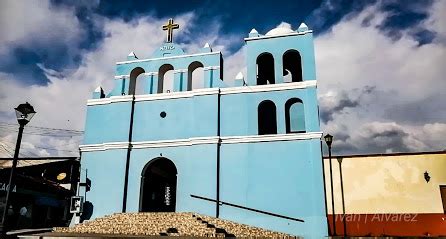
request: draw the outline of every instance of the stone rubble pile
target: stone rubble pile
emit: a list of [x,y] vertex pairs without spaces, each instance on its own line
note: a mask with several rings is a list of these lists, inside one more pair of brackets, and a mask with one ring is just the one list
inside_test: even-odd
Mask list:
[[151,235],[158,236],[179,236],[202,237],[263,237],[286,238],[294,238],[294,236],[282,233],[276,232],[215,218],[194,213],[173,213],[163,212],[157,213],[117,213],[80,224],[73,227],[58,227],[54,228],[54,232],[61,233],[90,234],[136,235],[143,236],[147,236]]

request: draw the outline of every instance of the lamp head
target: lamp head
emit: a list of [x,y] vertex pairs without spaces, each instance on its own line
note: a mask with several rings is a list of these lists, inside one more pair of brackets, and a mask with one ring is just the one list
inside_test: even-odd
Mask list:
[[23,104],[21,104],[15,108],[17,120],[18,120],[19,124],[24,125],[26,125],[36,113],[34,110],[33,106],[27,102]]
[[341,157],[337,157],[337,160],[339,164],[341,164],[343,160],[343,158]]
[[326,134],[324,137],[324,139],[328,147],[331,147],[333,139],[333,136],[329,134]]
[[428,172],[426,171],[425,170],[424,177],[425,180],[428,184],[431,178]]

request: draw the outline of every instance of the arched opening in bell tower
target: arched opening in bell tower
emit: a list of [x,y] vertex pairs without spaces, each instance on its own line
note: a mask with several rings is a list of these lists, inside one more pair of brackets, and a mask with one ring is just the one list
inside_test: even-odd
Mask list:
[[283,72],[284,82],[300,82],[303,80],[302,73],[302,64],[301,57],[300,53],[296,50],[287,50],[283,55]]
[[194,61],[189,65],[188,70],[188,82],[187,89],[188,91],[196,89],[200,89],[205,87],[204,80],[204,71],[203,69],[204,67],[202,63],[197,61]]
[[158,77],[158,93],[168,93],[173,92],[174,76],[174,68],[172,65],[168,64],[164,64],[159,68]]
[[142,171],[141,178],[140,203],[139,212],[174,212],[176,203],[177,173],[177,169],[174,163],[170,160],[164,157],[160,157],[152,160],[146,165]]
[[128,95],[130,95],[137,94],[135,95],[143,94],[144,92],[145,84],[143,74],[145,72],[143,68],[139,67],[137,67],[133,69],[130,74],[130,80],[129,84]]
[[275,84],[274,63],[274,59],[272,54],[270,53],[263,53],[258,56],[256,61],[257,67],[257,85],[260,85]]

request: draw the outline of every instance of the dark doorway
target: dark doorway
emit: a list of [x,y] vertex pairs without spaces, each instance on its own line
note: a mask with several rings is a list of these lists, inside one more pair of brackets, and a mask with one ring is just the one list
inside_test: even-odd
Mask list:
[[440,185],[440,190],[442,201],[444,212],[446,215],[446,185]]
[[173,162],[166,158],[161,157],[152,160],[145,166],[142,172],[141,183],[140,206],[140,212],[175,212],[177,177],[177,170]]

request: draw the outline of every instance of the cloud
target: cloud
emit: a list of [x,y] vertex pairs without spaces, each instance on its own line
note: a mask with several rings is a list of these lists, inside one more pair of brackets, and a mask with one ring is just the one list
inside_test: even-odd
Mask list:
[[362,125],[353,131],[346,137],[335,140],[333,144],[337,147],[339,153],[356,152],[366,149],[370,152],[377,153],[406,152],[429,151],[433,149],[442,150],[446,149],[446,144],[442,143],[441,135],[446,134],[446,124],[439,123],[431,124],[427,124],[421,127],[404,126],[395,122],[370,122]]
[[444,104],[444,96],[440,95],[430,95],[425,98],[418,100],[414,101],[409,99],[408,101],[389,106],[385,109],[383,113],[385,118],[396,121],[401,123],[414,124],[421,124],[428,123],[443,122],[446,118],[446,112]]
[[0,71],[13,74],[15,79],[25,84],[37,84],[44,85],[48,83],[48,80],[36,63],[49,67],[67,70],[76,67],[76,61],[81,53],[81,45],[86,38],[86,32],[81,22],[77,17],[74,7],[53,4],[48,0],[37,1],[25,0],[16,1],[14,0],[1,1],[0,14],[0,28],[3,32],[0,35]]
[[446,90],[446,84],[444,80],[446,69],[443,65],[446,59],[446,48],[442,39],[445,29],[441,28],[446,20],[445,14],[440,12],[446,5],[445,1],[436,1],[428,11],[428,18],[418,23],[417,28],[436,32],[435,38],[429,43],[420,45],[409,30],[401,30],[401,37],[394,39],[381,29],[382,24],[389,17],[389,13],[381,11],[379,2],[354,15],[347,16],[332,27],[330,31],[319,35],[315,41],[317,71],[319,83],[318,87],[321,106],[322,127],[325,132],[329,132],[339,139],[333,146],[334,151],[345,153],[376,153],[402,151],[441,150],[445,148],[445,144],[439,137],[442,133],[446,118],[442,112],[446,112],[446,105],[442,104],[441,96]]
[[39,1],[25,0],[18,1],[12,0],[7,0],[1,2],[0,15],[0,28],[3,32],[0,36],[0,53],[5,53],[17,46],[31,46],[35,48],[46,47],[50,48],[56,44],[76,45],[82,39],[83,31],[73,9],[62,6],[56,7],[46,0]]
[[319,103],[321,110],[320,118],[322,122],[326,123],[333,120],[335,114],[349,113],[345,109],[352,109],[361,106],[360,102],[363,97],[368,94],[373,94],[375,88],[373,87],[366,86],[360,91],[357,89],[353,89],[352,91],[348,92],[344,90],[340,90],[339,92],[333,91],[329,91],[325,94],[319,95]]

